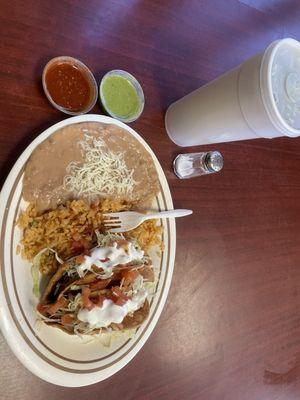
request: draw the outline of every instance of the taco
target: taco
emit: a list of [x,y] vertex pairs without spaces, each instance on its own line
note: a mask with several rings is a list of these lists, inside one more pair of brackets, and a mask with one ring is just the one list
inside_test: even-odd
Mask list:
[[123,330],[136,328],[142,324],[149,314],[149,308],[147,282],[154,282],[154,274],[150,258],[134,243],[119,237],[115,238],[109,237],[96,247],[86,253],[71,259],[61,265],[49,281],[40,299],[37,310],[42,320],[47,324],[61,329],[70,334],[92,334],[117,330]]

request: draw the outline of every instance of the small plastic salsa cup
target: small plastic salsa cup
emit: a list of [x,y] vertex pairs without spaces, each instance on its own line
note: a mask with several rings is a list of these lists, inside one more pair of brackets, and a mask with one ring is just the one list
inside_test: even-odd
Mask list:
[[47,63],[43,70],[42,81],[44,91],[50,103],[57,109],[69,115],[78,115],[87,113],[93,108],[97,101],[98,95],[98,86],[94,76],[87,66],[77,59],[66,56],[60,56],[52,59]]
[[132,122],[139,118],[139,117],[143,111],[144,105],[144,94],[141,86],[134,76],[123,70],[112,70],[104,75],[101,81],[99,90],[100,94],[100,100],[105,111],[111,116],[123,122]]

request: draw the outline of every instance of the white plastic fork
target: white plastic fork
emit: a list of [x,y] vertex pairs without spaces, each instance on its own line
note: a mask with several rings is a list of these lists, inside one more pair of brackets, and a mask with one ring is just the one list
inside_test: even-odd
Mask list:
[[104,218],[103,222],[106,230],[112,233],[117,233],[129,231],[139,226],[143,222],[150,219],[170,218],[177,217],[181,217],[189,215],[194,212],[191,210],[182,209],[173,210],[165,211],[149,214],[143,214],[138,212],[128,211],[113,213],[109,213],[103,214]]

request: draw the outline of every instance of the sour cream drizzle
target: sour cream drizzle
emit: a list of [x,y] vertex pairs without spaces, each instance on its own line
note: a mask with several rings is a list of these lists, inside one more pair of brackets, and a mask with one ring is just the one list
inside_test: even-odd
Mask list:
[[129,241],[125,248],[120,246],[119,248],[116,242],[111,245],[112,246],[98,247],[94,248],[89,256],[88,255],[84,256],[84,262],[77,266],[76,267],[79,276],[83,277],[86,272],[91,269],[93,265],[103,269],[105,277],[111,276],[113,267],[121,264],[125,264],[129,263],[133,261],[141,261],[145,253],[141,250],[136,249],[134,245]]
[[147,297],[148,293],[146,289],[141,289],[130,299],[122,306],[116,305],[113,301],[109,299],[105,299],[101,307],[94,307],[92,310],[82,309],[78,312],[78,319],[83,322],[88,323],[91,328],[97,328],[108,327],[112,323],[121,323],[126,315],[139,309],[144,303]]

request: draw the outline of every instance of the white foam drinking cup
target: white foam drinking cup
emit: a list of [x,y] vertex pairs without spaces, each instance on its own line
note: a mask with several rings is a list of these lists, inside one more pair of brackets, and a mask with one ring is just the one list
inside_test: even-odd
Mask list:
[[265,51],[252,57],[240,65],[211,82],[187,95],[169,106],[165,118],[166,129],[170,139],[178,145],[182,147],[206,144],[260,138],[273,138],[283,136],[296,137],[300,135],[300,43],[293,39],[288,38],[272,42]]

